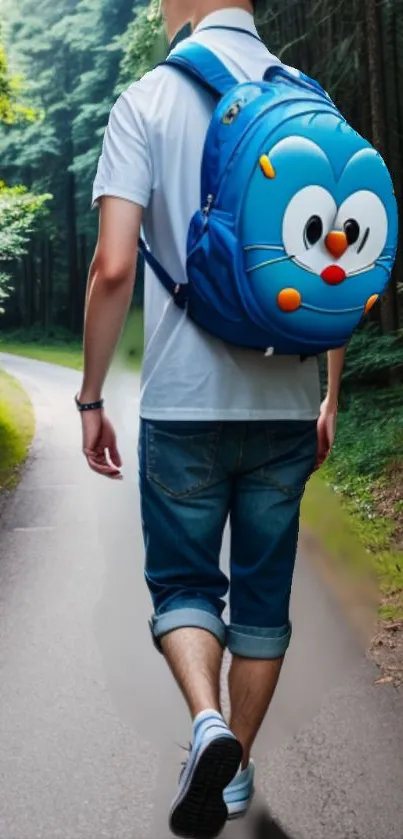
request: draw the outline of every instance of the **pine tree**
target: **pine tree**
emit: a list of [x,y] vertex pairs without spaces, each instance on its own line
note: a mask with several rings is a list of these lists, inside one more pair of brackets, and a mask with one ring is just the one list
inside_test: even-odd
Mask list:
[[102,136],[113,101],[123,50],[120,39],[132,19],[132,10],[126,0],[118,0],[113,5],[107,0],[61,0],[56,4],[47,0],[42,3],[39,17],[36,0],[20,0],[17,7],[13,0],[3,0],[3,10],[6,21],[6,34],[13,66],[34,81],[29,86],[30,99],[43,117],[40,121],[0,137],[0,152],[5,174],[11,183],[23,182],[33,188],[52,192],[54,196],[52,221],[38,239],[33,239],[31,251],[25,260],[24,271],[28,278],[27,283],[37,289],[32,295],[31,320],[44,320],[43,285],[54,302],[54,315],[58,321],[77,333],[81,332],[84,295],[89,259],[94,246],[97,219],[89,211],[91,187],[102,142]]
[[[22,258],[26,252],[32,232],[39,219],[44,213],[46,203],[52,196],[46,195],[36,196],[28,192],[27,188],[23,186],[7,187],[5,183],[0,180],[0,265],[3,269],[0,273],[0,313],[4,313],[3,304],[8,298],[10,293],[10,279],[5,270]],[[35,112],[18,101],[18,94],[20,90],[21,80],[10,75],[4,45],[0,42],[0,125],[14,126],[26,122],[32,122],[35,117]]]

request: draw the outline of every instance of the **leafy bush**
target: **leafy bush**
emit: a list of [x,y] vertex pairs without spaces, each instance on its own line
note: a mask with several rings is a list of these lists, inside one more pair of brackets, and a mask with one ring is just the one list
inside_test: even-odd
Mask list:
[[41,214],[45,213],[45,206],[52,196],[48,194],[38,196],[31,194],[24,186],[8,187],[0,181],[0,260],[4,261],[19,258],[23,255],[35,222]]
[[348,349],[343,379],[348,388],[360,384],[376,383],[381,386],[389,384],[389,372],[393,370],[398,371],[403,369],[403,334],[397,333],[382,335],[379,326],[375,324],[367,324],[355,333]]
[[46,334],[41,326],[37,325],[26,329],[11,330],[2,334],[1,338],[5,343],[16,344],[34,344],[46,346],[51,346],[77,344],[77,336],[73,335],[69,330],[59,326],[50,327]]
[[158,0],[152,0],[147,6],[139,10],[124,36],[120,41],[125,53],[121,66],[121,76],[119,82],[118,92],[129,83],[141,78],[144,74],[148,72],[159,59],[155,54],[160,44],[161,58],[165,57],[167,50],[167,42],[162,23]]
[[22,89],[22,80],[20,76],[9,76],[7,58],[3,45],[1,42],[1,28],[0,31],[0,122],[9,125],[20,122],[33,121],[38,118],[35,110],[20,103],[18,99]]
[[400,518],[400,512],[395,503],[396,497],[394,493],[390,493],[390,510],[386,516],[379,514],[378,499],[389,485],[389,472],[395,468],[398,472],[403,463],[403,387],[385,389],[367,388],[350,396],[345,407],[340,411],[336,441],[333,451],[323,470],[323,474],[336,492],[348,499],[350,512],[357,514],[363,522],[371,523],[371,528],[366,535],[365,543],[372,549],[387,549],[392,540],[393,534]]

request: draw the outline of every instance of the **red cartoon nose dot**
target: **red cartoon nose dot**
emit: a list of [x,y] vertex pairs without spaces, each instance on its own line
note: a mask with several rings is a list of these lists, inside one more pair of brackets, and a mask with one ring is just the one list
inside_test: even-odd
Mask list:
[[338,285],[346,279],[346,273],[340,266],[336,265],[331,265],[324,270],[321,275],[322,279],[329,285]]

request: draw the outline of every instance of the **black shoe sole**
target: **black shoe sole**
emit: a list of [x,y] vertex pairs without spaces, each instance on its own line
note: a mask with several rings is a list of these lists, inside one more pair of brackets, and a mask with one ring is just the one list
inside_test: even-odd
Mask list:
[[173,834],[184,839],[215,839],[226,824],[228,813],[223,797],[223,792],[236,774],[242,759],[242,746],[235,738],[221,737],[213,740],[206,748],[195,767],[189,786],[181,799],[173,807],[170,817],[170,828]]

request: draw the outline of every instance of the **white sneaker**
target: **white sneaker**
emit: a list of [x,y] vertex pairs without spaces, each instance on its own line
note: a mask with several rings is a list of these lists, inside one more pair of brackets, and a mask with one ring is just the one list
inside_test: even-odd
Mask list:
[[234,819],[243,817],[246,813],[253,797],[254,791],[254,785],[255,765],[251,759],[247,768],[238,772],[224,791],[224,801],[227,807],[228,813],[228,819]]
[[174,835],[196,839],[212,839],[220,833],[227,820],[227,808],[224,800],[224,791],[236,773],[242,758],[242,748],[220,715],[214,711],[211,715],[204,715],[201,723],[194,726],[194,738],[189,757],[180,776],[178,791],[171,808],[170,817],[170,829]]

